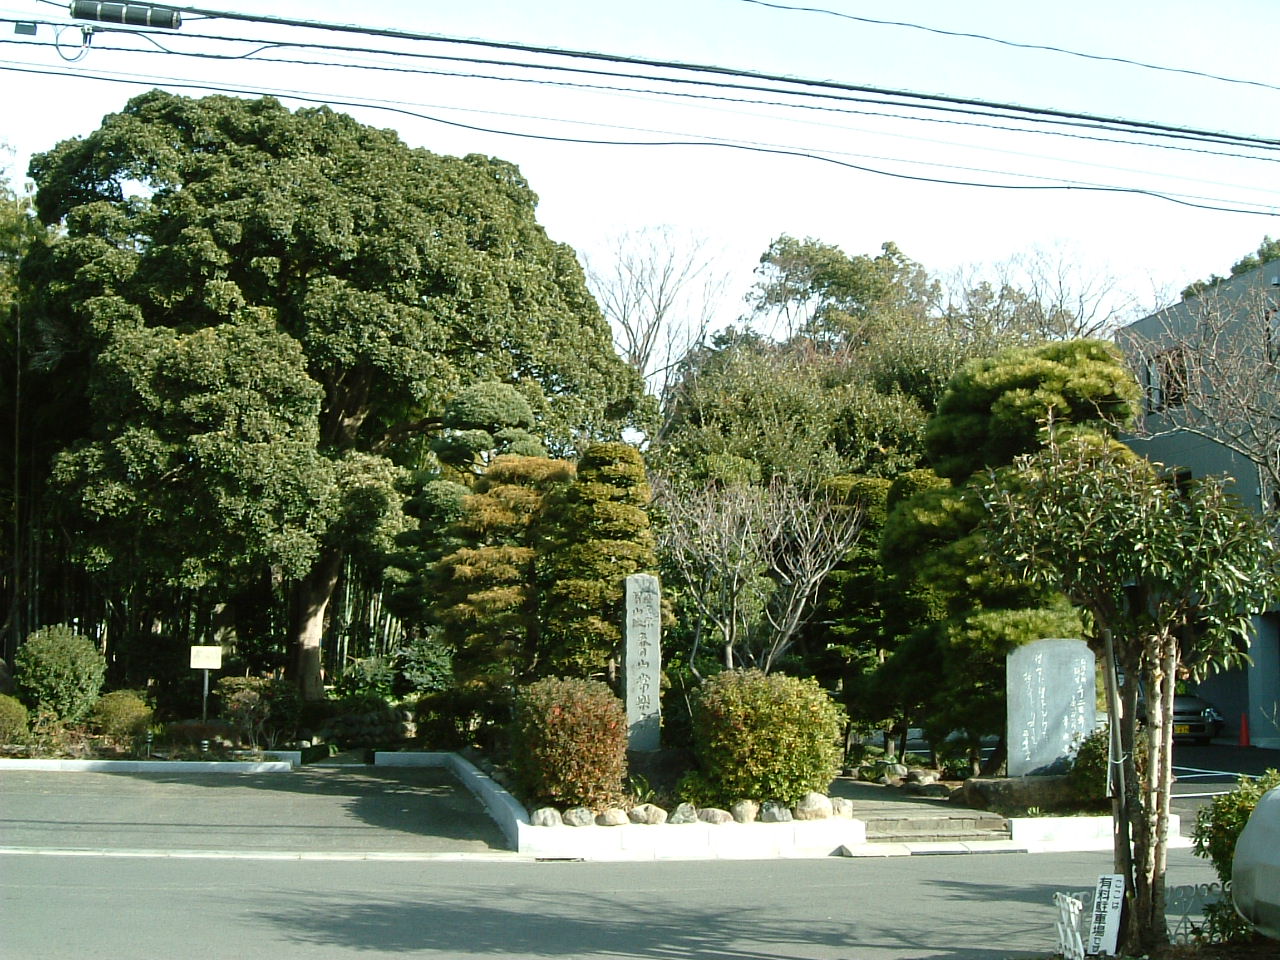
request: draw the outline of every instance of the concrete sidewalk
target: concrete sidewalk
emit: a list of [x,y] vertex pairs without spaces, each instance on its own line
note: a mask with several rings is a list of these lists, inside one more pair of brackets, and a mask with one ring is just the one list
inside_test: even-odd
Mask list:
[[6,770],[0,764],[0,850],[22,852],[229,856],[268,853],[282,856],[355,858],[512,857],[505,836],[468,790],[446,769],[425,767],[404,768],[360,766],[298,769],[288,773],[124,773]]

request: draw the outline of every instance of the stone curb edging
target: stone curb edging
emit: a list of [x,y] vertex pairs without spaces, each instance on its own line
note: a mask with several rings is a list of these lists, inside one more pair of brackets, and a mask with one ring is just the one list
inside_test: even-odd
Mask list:
[[158,774],[177,773],[234,773],[241,774],[264,773],[287,773],[294,769],[295,763],[288,759],[271,761],[188,761],[102,760],[40,759],[0,759],[0,771],[10,770],[96,772],[133,774],[138,773]]

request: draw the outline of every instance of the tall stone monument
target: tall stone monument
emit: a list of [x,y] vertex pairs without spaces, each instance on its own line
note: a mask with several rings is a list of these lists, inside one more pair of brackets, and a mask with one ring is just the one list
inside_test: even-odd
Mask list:
[[660,676],[661,654],[660,639],[661,623],[660,590],[658,578],[647,574],[632,574],[625,579],[624,678],[625,704],[629,729],[629,749],[636,751],[657,751],[660,747]]
[[1085,642],[1077,639],[1042,639],[1022,645],[1008,654],[1006,679],[1007,701],[1008,772],[1010,776],[1062,772],[1078,741],[1093,731],[1096,720],[1096,688],[1095,657]]

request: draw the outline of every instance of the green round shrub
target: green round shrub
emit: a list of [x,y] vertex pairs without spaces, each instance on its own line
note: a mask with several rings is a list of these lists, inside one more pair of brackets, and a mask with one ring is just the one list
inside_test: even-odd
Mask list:
[[27,736],[29,719],[27,708],[17,699],[8,695],[0,694],[0,744],[9,744],[21,742]]
[[94,706],[92,713],[93,720],[102,734],[113,740],[126,740],[145,734],[154,712],[140,693],[130,690],[120,690],[103,695]]
[[546,678],[519,690],[514,702],[511,744],[513,771],[526,801],[598,809],[620,802],[626,766],[627,723],[624,705],[605,683],[593,680]]
[[692,711],[694,750],[704,778],[723,806],[739,799],[795,803],[808,791],[825,792],[839,771],[842,758],[841,741],[845,721],[844,712],[815,681],[753,670],[725,671],[707,680],[700,689]]
[[[1068,784],[1080,802],[1092,805],[1104,805],[1108,797],[1106,789],[1110,731],[1106,726],[1093,731],[1079,742],[1067,773]],[[1140,774],[1145,771],[1149,747],[1145,735],[1139,729],[1136,742],[1136,764]]]
[[22,698],[30,708],[40,711],[50,711],[61,721],[75,723],[87,716],[98,698],[106,670],[105,659],[92,642],[66,625],[58,625],[41,629],[31,634],[18,651],[15,660],[15,683]]

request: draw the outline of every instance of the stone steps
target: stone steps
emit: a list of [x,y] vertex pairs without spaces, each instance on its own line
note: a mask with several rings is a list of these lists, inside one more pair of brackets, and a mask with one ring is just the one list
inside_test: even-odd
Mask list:
[[1000,816],[979,811],[960,811],[953,814],[928,815],[912,814],[866,817],[867,842],[872,843],[906,843],[940,841],[969,841],[1010,840],[1011,831],[1007,820]]

